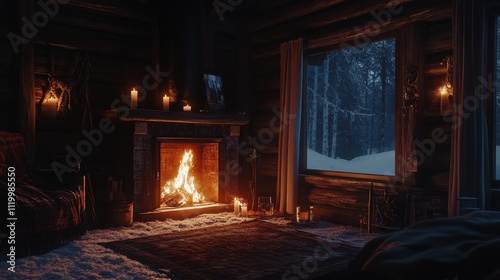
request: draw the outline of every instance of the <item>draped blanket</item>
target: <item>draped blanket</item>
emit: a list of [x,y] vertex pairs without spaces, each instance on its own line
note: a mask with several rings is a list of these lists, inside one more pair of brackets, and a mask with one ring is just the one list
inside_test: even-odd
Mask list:
[[500,212],[474,212],[467,216],[448,218],[438,218],[420,222],[401,231],[388,234],[377,237],[368,242],[363,249],[350,264],[350,270],[366,272],[364,274],[382,276],[386,279],[500,279]]
[[[33,180],[27,173],[26,156],[23,137],[18,133],[2,132],[0,134],[0,191],[2,195],[2,201],[7,202],[7,196],[14,194],[15,202],[15,208],[11,207],[12,212],[2,211],[1,220],[7,221],[6,214],[10,218],[15,218],[15,222],[16,244],[18,255],[27,255],[35,253],[41,253],[62,244],[83,232],[85,212],[85,191],[81,180],[66,181],[62,183],[56,182]],[[4,227],[0,232],[4,232],[9,229]],[[2,245],[8,243],[1,240]]]

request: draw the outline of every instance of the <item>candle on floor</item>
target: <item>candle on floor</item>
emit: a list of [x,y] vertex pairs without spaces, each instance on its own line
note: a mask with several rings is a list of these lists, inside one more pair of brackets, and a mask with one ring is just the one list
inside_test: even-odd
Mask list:
[[183,111],[187,112],[191,111],[191,107],[188,103],[188,105],[186,105],[183,107]]
[[46,107],[46,112],[48,117],[56,117],[57,115],[57,99],[52,96],[47,100]]
[[165,95],[164,94],[163,101],[163,110],[165,111],[169,111],[169,96]]
[[239,199],[235,198],[234,199],[234,215],[237,216],[240,214],[240,203]]
[[241,208],[241,212],[243,217],[247,217],[248,215],[247,205],[242,205]]
[[300,220],[304,221],[308,221],[309,219],[309,212],[307,211],[304,211],[300,212]]
[[137,107],[137,101],[138,95],[138,91],[133,88],[133,90],[131,92],[131,109],[136,109]]

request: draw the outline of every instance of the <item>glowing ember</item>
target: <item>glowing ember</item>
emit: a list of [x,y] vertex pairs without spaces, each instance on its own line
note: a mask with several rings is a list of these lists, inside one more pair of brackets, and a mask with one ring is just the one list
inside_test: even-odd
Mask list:
[[189,175],[190,170],[193,165],[193,155],[192,150],[188,150],[190,151],[185,151],[178,170],[177,177],[171,181],[167,181],[163,187],[163,190],[161,196],[161,201],[165,203],[168,206],[176,206],[191,205],[194,203],[199,203],[204,200],[204,196],[198,192],[194,182],[194,177]]

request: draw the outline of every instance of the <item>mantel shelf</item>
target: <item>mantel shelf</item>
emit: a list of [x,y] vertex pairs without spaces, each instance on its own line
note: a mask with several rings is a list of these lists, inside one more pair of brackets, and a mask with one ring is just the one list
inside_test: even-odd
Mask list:
[[237,125],[241,126],[249,123],[249,118],[244,115],[237,115],[189,112],[165,111],[158,110],[136,109],[132,109],[127,112],[115,109],[105,111],[105,116],[113,120],[118,120],[132,122],[154,122],[173,123],[196,124],[219,125]]

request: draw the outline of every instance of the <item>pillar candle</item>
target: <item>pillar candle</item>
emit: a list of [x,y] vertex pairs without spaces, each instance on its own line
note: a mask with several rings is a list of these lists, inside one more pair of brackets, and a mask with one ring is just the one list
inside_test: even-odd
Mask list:
[[440,98],[441,96],[440,104],[441,102],[440,111],[441,115],[443,115],[446,113],[450,113],[449,109],[450,109],[451,106],[450,101],[450,93],[447,88],[446,85],[445,85],[440,88]]
[[165,111],[169,111],[169,97],[165,95],[163,98],[163,110]]
[[183,111],[187,111],[185,112],[191,111],[191,106],[190,105],[186,105],[183,107]]
[[308,221],[309,219],[309,212],[305,211],[301,212],[300,213],[300,220],[304,221]]
[[46,110],[48,118],[49,117],[56,117],[57,115],[57,99],[51,96],[47,101],[46,106]]
[[237,216],[240,214],[240,203],[238,199],[236,198],[234,198],[234,215]]
[[137,89],[136,91],[134,87],[133,90],[131,92],[131,101],[130,106],[131,104],[131,109],[136,109],[137,107],[137,102],[138,94]]
[[243,217],[247,217],[248,216],[247,205],[243,205],[242,207],[241,205],[241,209],[242,215]]

